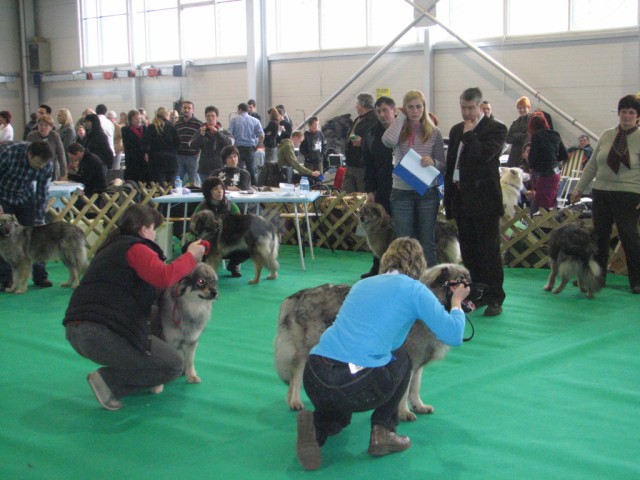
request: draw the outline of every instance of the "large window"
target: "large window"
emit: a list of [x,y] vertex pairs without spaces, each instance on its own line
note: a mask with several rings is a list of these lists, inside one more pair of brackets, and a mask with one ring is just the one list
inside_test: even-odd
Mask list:
[[127,0],[111,0],[107,1],[97,0],[83,0],[82,5],[82,24],[84,55],[84,63],[89,66],[111,64],[125,64],[129,62],[127,15]]
[[457,33],[470,40],[496,37],[526,35],[540,35],[576,31],[610,29],[638,26],[638,2],[634,0],[538,0],[534,1],[526,0],[440,0],[437,5],[437,17]]
[[[269,26],[268,33],[268,49],[270,53],[296,52],[354,48],[385,45],[413,20],[413,7],[403,0],[270,0],[267,4],[266,20]],[[420,30],[412,29],[397,42],[398,45],[411,44],[421,41]]]
[[[246,17],[245,0],[80,0],[82,11],[84,62],[86,66],[153,63],[246,55]],[[132,32],[128,32],[128,20],[131,16]],[[131,59],[129,45],[133,46]]]

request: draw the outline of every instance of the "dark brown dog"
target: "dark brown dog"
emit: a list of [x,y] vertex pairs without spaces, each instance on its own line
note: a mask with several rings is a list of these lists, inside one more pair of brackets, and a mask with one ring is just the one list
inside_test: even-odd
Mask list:
[[277,233],[274,228],[261,217],[253,215],[226,215],[222,219],[216,218],[215,214],[209,210],[202,210],[191,218],[191,231],[200,239],[209,241],[211,245],[211,251],[206,261],[217,272],[220,260],[227,257],[231,252],[242,251],[249,253],[254,265],[255,276],[248,284],[258,284],[264,266],[272,272],[266,279],[276,279],[278,275],[279,264],[277,259],[279,250],[279,241]]

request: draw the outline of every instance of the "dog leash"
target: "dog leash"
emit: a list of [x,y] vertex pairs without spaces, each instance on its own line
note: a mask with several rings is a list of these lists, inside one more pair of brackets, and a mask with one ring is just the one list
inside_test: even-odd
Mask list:
[[467,342],[472,340],[475,334],[475,330],[473,325],[469,317],[465,314],[465,319],[468,323],[471,328],[471,333],[469,337],[463,338],[463,342]]

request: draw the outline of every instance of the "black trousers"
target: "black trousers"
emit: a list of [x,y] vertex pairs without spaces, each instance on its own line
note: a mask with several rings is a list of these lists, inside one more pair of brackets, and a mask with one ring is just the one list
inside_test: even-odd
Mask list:
[[321,446],[325,443],[327,436],[336,434],[350,424],[352,413],[372,410],[371,425],[378,425],[395,432],[398,422],[398,407],[409,383],[411,372],[411,361],[403,347],[393,353],[393,360],[382,367],[366,368],[355,373],[350,372],[349,364],[316,355],[311,355],[305,367],[303,381],[305,390],[315,408],[314,417],[317,440]]
[[470,272],[473,281],[487,284],[489,288],[483,298],[486,300],[487,304],[502,304],[506,296],[503,287],[504,275],[500,247],[499,215],[489,215],[472,217],[459,213],[455,217],[458,228],[461,252],[464,265]]
[[602,270],[603,279],[606,276],[610,245],[610,238],[614,222],[618,231],[620,241],[626,257],[630,287],[640,286],[640,235],[638,231],[638,224],[640,213],[636,208],[640,203],[640,194],[628,192],[619,192],[598,190],[594,189],[592,193],[593,201],[593,225],[597,237],[598,251],[595,258]]

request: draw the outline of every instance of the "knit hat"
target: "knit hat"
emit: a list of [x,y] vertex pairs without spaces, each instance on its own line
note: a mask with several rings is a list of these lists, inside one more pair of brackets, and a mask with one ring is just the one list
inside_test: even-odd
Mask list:
[[530,108],[531,106],[530,100],[525,96],[523,96],[519,98],[516,103],[516,107],[518,107],[525,106]]

